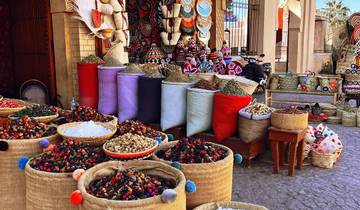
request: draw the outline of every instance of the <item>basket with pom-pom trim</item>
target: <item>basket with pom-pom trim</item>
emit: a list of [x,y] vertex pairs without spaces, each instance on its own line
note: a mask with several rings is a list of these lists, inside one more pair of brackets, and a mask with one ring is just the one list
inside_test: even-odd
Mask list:
[[[94,210],[104,209],[121,210],[125,209],[128,210],[139,210],[137,209],[146,210],[186,210],[185,178],[184,174],[180,171],[166,164],[157,161],[143,160],[136,160],[134,161],[129,161],[125,162],[117,161],[110,161],[99,164],[87,170],[80,178],[78,185],[78,189],[80,190],[82,198],[82,202],[79,209]],[[128,201],[118,200],[109,200],[102,198],[98,198],[88,193],[86,189],[91,182],[95,179],[112,174],[117,170],[125,170],[130,168],[136,170],[142,171],[146,174],[156,175],[161,177],[175,180],[177,184],[175,188],[160,195],[148,198]]]
[[20,169],[26,165],[26,161],[25,157],[31,157],[36,155],[42,153],[44,148],[41,147],[40,141],[46,139],[50,144],[55,143],[60,140],[59,136],[56,134],[51,136],[35,139],[0,139],[2,145],[0,153],[0,171],[1,169],[0,178],[0,195],[2,195],[2,199],[0,199],[0,205],[2,209],[22,210],[26,209],[25,206],[25,195],[26,189],[24,171]]
[[[186,203],[189,210],[201,204],[210,202],[225,201],[230,201],[232,193],[232,180],[233,172],[234,156],[232,150],[222,145],[212,143],[208,142],[209,144],[217,146],[225,149],[228,151],[228,155],[222,160],[216,162],[208,163],[185,164],[181,163],[168,161],[161,159],[156,156],[156,152],[153,156],[153,159],[159,161],[166,163],[174,167],[178,168],[184,173],[186,178],[196,184],[196,191],[191,193],[187,191],[187,198]],[[158,150],[156,151],[169,149],[177,144],[177,141],[173,141],[168,143],[159,145]]]
[[78,206],[73,205],[69,200],[69,195],[77,189],[77,182],[74,177],[78,179],[85,171],[82,169],[78,169],[71,173],[56,173],[48,172],[37,170],[31,167],[29,163],[25,166],[26,193],[26,208],[29,209],[46,210],[50,209],[55,210],[60,210],[64,209],[69,210],[79,210]]

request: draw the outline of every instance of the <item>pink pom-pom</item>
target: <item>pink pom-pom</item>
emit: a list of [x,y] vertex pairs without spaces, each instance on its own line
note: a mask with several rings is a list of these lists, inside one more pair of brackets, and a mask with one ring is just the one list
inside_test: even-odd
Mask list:
[[83,169],[76,169],[72,174],[73,179],[76,181],[78,181],[80,178],[85,172],[85,170]]

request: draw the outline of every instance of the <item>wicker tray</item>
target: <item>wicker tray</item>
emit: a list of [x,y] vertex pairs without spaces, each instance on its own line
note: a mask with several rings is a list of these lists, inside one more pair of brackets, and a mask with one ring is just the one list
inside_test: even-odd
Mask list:
[[[11,99],[18,102],[24,105],[22,106],[24,107],[18,108],[0,108],[0,117],[8,117],[10,115],[22,110],[22,109],[26,108],[26,102],[22,101],[23,100]],[[2,99],[1,97],[0,101]]]
[[106,149],[106,144],[110,141],[106,142],[103,146],[103,149],[106,155],[113,158],[126,159],[134,159],[141,158],[147,156],[151,154],[156,150],[158,146],[158,142],[154,140],[156,143],[153,147],[147,150],[141,152],[133,153],[127,153],[113,152]]
[[247,203],[239,202],[235,202],[231,201],[233,202],[223,202],[209,203],[201,205],[193,209],[194,210],[216,210],[220,207],[225,208],[231,208],[245,210],[268,210],[266,207],[258,205]]
[[73,140],[88,144],[95,145],[100,145],[104,143],[113,136],[116,132],[117,128],[114,126],[108,123],[105,123],[95,122],[95,124],[101,125],[112,131],[111,133],[100,136],[86,137],[77,137],[69,136],[65,135],[65,130],[67,130],[69,128],[74,127],[82,123],[83,122],[74,122],[72,123],[67,123],[59,126],[57,129],[58,134],[64,138],[65,139],[73,139]]
[[[45,116],[35,117],[31,117],[33,118],[39,122],[44,123],[49,123],[56,119],[57,117],[58,119],[59,114],[57,113],[54,115]],[[20,117],[14,117],[10,115],[9,118],[12,119],[17,119]]]

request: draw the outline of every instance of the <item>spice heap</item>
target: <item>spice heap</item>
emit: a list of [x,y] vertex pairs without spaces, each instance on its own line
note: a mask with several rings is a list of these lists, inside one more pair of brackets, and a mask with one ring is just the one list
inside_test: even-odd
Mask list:
[[241,87],[239,82],[235,80],[231,79],[233,80],[228,81],[225,86],[220,92],[226,95],[241,96],[246,96],[248,95]]
[[306,113],[305,111],[297,109],[298,108],[290,107],[292,108],[282,109],[280,110],[276,110],[276,113],[289,114],[302,114]]
[[147,64],[143,64],[140,66],[142,70],[145,74],[147,77],[154,78],[161,78],[165,77],[160,73],[160,66],[157,64],[149,63],[145,63]]
[[162,64],[160,67],[160,72],[166,77],[168,77],[172,71],[173,72],[180,71],[181,73],[182,69],[180,66],[179,66],[171,64],[165,63],[166,64]]
[[66,115],[66,121],[69,122],[70,122],[90,121],[91,120],[101,122],[108,122],[114,119],[110,116],[104,116],[104,115],[97,112],[96,110],[89,107],[87,107],[77,106],[71,113],[67,114]]
[[196,88],[210,90],[217,90],[219,89],[218,85],[215,84],[203,79],[200,80],[196,83],[195,83],[193,87]]
[[157,156],[162,159],[170,161],[177,161],[181,163],[189,164],[194,163],[206,163],[215,162],[224,159],[228,154],[226,150],[220,147],[215,146],[208,143],[204,143],[199,139],[194,139],[184,138],[178,142],[175,146],[166,150],[161,150],[157,152]]
[[95,137],[110,134],[112,131],[101,125],[96,124],[92,121],[86,121],[88,122],[83,122],[76,126],[66,129],[64,133],[66,136],[77,137]]
[[126,134],[121,136],[113,139],[105,143],[105,149],[106,149],[112,152],[121,153],[137,153],[141,152],[146,151],[152,148],[156,145],[156,141],[154,139],[134,134],[128,133]]
[[190,75],[183,74],[182,71],[177,71],[179,70],[171,72],[170,72],[169,76],[165,79],[165,81],[172,82],[181,82],[186,83],[191,82],[191,80],[189,76]]
[[90,55],[84,58],[80,61],[80,64],[103,64],[104,62],[103,60],[95,55]]
[[0,102],[0,108],[21,108],[25,106],[19,102],[15,100],[9,99],[1,99]]
[[131,63],[131,65],[130,63],[124,71],[122,71],[122,73],[126,73],[130,74],[132,73],[134,74],[143,73],[143,72],[139,65]]
[[48,127],[45,123],[40,123],[34,119],[27,116],[23,117],[15,120],[9,120],[5,126],[1,126],[0,129],[0,139],[31,139],[44,137],[49,136],[56,134],[56,128],[52,127]]
[[91,181],[89,185],[86,190],[90,194],[94,196],[99,198],[103,198],[111,200],[133,200],[144,199],[156,196],[161,194],[165,189],[174,188],[177,186],[175,180],[162,178],[162,177],[151,175],[146,174],[140,171],[127,169],[129,170],[118,171],[114,174],[110,176],[105,176],[95,180]]
[[102,147],[98,147],[80,143],[81,142],[75,142],[71,140],[67,140],[55,145],[53,149],[41,154],[37,156],[33,159],[29,163],[31,167],[37,170],[48,172],[61,173],[73,172],[77,169],[83,169],[85,170],[90,168],[97,164],[108,160],[105,154],[102,149]]
[[127,133],[137,134],[138,135],[147,137],[152,138],[159,137],[163,137],[164,134],[163,133],[153,129],[150,127],[146,126],[142,123],[139,121],[130,120],[126,120],[126,121],[120,124],[118,130],[117,134],[115,134],[116,136],[123,135]]
[[245,109],[245,111],[251,114],[260,115],[262,115],[267,114],[272,112],[272,109],[264,104],[260,103],[255,103],[249,106],[249,107]]
[[52,111],[51,111],[49,107],[40,105],[34,105],[30,107],[28,107],[11,115],[11,117],[22,117],[27,115],[27,116],[31,117],[35,117],[48,116],[54,115],[57,113]]

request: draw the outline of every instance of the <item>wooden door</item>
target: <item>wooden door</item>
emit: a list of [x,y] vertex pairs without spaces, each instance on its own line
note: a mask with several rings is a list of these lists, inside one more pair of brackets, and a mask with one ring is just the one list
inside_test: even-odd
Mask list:
[[3,0],[0,0],[0,32],[1,30],[0,37],[0,94],[9,97],[15,95],[14,76],[12,69],[12,46],[11,31],[10,8],[8,2]]
[[25,81],[32,79],[37,79],[46,85],[49,91],[52,100],[56,99],[56,89],[53,53],[52,27],[50,9],[50,0],[7,0],[10,10],[10,14],[11,30],[9,30],[11,34],[11,55],[12,65],[10,69],[14,79],[12,83],[17,94],[20,87]]

